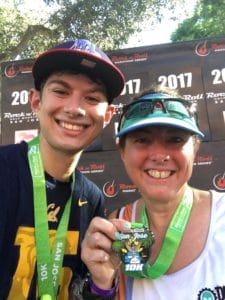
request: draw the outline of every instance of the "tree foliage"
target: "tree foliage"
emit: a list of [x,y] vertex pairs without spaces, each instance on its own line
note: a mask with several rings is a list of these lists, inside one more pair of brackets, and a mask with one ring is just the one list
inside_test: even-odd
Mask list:
[[194,13],[193,17],[186,19],[180,24],[175,32],[171,34],[171,39],[173,42],[180,41],[187,41],[201,38],[212,37],[217,37],[225,35],[225,25],[224,18],[225,0],[198,0],[196,4]]
[[[166,8],[172,12],[180,2],[179,0],[127,0],[120,1],[114,0],[42,0],[45,4],[45,9],[41,10],[27,9],[26,4],[29,0],[1,0],[0,15],[0,62],[2,61],[28,58],[32,58],[45,49],[52,46],[60,41],[77,38],[86,38],[92,41],[100,47],[106,50],[117,49],[127,42],[130,36],[134,33],[140,30],[142,26],[151,26],[155,22],[160,21]],[[188,0],[183,1],[187,4]]]

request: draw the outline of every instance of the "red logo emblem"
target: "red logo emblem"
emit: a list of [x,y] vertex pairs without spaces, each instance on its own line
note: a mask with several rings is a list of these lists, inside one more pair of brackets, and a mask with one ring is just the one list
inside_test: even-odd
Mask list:
[[8,65],[10,66],[6,66],[5,71],[5,75],[10,78],[12,78],[16,76],[18,72],[17,68],[13,65]]
[[110,198],[115,197],[118,193],[117,185],[116,185],[114,180],[111,182],[109,181],[105,183],[103,187],[103,191],[104,195]]
[[225,171],[222,175],[222,173],[220,173],[214,176],[213,180],[213,184],[216,189],[220,191],[225,191]]
[[210,49],[207,46],[207,41],[203,41],[205,42],[201,42],[196,45],[195,49],[195,53],[200,56],[206,56],[210,53]]

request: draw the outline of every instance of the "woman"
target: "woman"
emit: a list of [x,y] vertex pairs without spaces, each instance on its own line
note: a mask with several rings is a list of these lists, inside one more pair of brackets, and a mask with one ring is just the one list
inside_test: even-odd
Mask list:
[[[117,135],[119,139],[119,151],[128,175],[140,192],[140,199],[122,208],[110,216],[110,222],[99,218],[92,220],[82,245],[82,258],[89,269],[91,277],[86,287],[100,297],[106,295],[120,299],[132,300],[141,299],[161,300],[176,299],[220,299],[225,285],[225,238],[224,234],[225,228],[225,194],[214,191],[204,191],[189,186],[188,182],[192,174],[194,160],[200,145],[200,140],[204,136],[197,126],[194,107],[179,96],[168,91],[148,90],[141,95],[130,104],[125,106],[121,117]],[[118,270],[118,258],[115,254],[119,255],[122,265]]]

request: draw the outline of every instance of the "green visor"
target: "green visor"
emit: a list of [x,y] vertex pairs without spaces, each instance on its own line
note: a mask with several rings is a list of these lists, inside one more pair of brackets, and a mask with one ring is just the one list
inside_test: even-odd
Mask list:
[[184,99],[178,98],[174,98],[170,96],[165,94],[160,93],[158,94],[148,94],[141,97],[137,100],[123,107],[122,115],[121,115],[118,128],[118,132],[115,137],[120,137],[123,135],[144,127],[155,126],[165,126],[176,127],[184,130],[190,132],[190,134],[197,135],[203,139],[204,135],[199,129],[196,121],[196,117],[191,108],[192,104]]

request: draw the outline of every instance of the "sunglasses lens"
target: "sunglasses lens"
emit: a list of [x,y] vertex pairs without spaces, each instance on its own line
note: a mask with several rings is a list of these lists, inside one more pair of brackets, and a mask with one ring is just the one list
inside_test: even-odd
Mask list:
[[176,115],[177,118],[190,117],[190,112],[189,114],[187,103],[186,106],[184,102],[174,101],[166,101],[165,104],[167,111],[172,115]]
[[135,119],[139,119],[147,117],[149,115],[157,114],[157,112],[164,113],[169,115],[178,119],[189,118],[191,118],[190,114],[188,110],[189,104],[184,101],[180,99],[145,99],[143,100],[138,100],[124,107],[124,109],[120,120],[119,131],[123,127],[124,123],[126,120]]
[[146,117],[152,110],[153,104],[152,102],[145,101],[143,102],[133,103],[129,106],[127,108],[125,111],[124,116],[127,119],[138,118],[142,117]]

